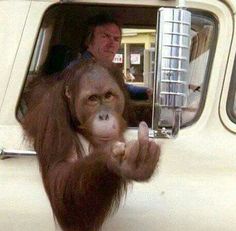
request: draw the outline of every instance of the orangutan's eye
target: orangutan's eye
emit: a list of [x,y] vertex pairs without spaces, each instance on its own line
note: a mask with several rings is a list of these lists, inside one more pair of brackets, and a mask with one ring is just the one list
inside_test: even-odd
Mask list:
[[96,102],[98,99],[97,95],[92,95],[88,97],[88,100],[91,102]]
[[105,99],[107,100],[111,100],[113,97],[114,96],[112,92],[110,91],[109,91],[105,93]]

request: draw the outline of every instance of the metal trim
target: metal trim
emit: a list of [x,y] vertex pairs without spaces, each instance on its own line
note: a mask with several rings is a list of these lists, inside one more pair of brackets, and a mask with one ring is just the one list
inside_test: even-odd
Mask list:
[[21,157],[36,156],[36,152],[35,151],[19,150],[9,150],[1,149],[0,154],[0,159],[3,160],[8,158],[17,157]]

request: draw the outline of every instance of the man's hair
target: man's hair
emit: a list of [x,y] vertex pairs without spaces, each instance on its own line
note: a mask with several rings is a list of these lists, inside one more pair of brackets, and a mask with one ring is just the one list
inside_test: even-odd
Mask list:
[[94,37],[94,32],[96,27],[105,25],[110,24],[114,24],[119,28],[120,32],[121,35],[122,33],[121,28],[121,24],[113,15],[106,13],[101,13],[89,18],[88,19],[85,24],[86,29],[82,41],[82,47],[81,45],[82,51],[85,51],[88,47],[89,43],[90,44]]

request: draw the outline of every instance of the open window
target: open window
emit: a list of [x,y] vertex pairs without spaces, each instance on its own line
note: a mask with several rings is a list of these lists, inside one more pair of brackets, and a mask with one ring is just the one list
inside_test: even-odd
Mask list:
[[[148,87],[153,89],[153,83],[155,64],[155,44],[157,17],[158,8],[149,6],[117,5],[113,5],[74,3],[65,3],[63,4],[55,4],[46,11],[39,29],[38,38],[35,45],[25,82],[16,112],[17,118],[20,122],[27,110],[27,101],[24,96],[30,80],[39,76],[49,75],[62,70],[73,60],[77,59],[81,54],[81,42],[86,29],[84,26],[85,21],[90,17],[100,12],[106,11],[112,13],[121,21],[123,26],[122,31],[123,35],[120,49],[117,53],[113,61],[123,68],[124,79],[128,84]],[[189,75],[191,80],[189,86],[188,106],[183,113],[184,127],[197,120],[203,110],[204,102],[211,65],[212,55],[214,51],[217,30],[215,21],[213,17],[205,12],[200,12],[194,11],[192,14],[192,24],[191,33],[192,35],[190,65]],[[145,120],[151,127],[152,115],[152,97],[144,100],[133,100],[136,114],[139,120]],[[166,110],[164,113],[162,124],[168,126],[173,122],[169,120],[169,115],[170,111]]]

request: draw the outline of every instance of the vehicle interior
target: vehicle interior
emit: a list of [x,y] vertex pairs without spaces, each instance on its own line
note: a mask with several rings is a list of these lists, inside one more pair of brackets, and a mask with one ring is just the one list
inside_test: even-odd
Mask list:
[[[114,16],[121,22],[122,26],[123,35],[120,52],[121,61],[117,63],[123,70],[124,76],[127,76],[127,69],[134,69],[133,74],[134,80],[123,78],[132,84],[153,88],[155,63],[155,48],[159,42],[156,42],[157,18],[158,8],[145,6],[130,6],[99,4],[69,3],[55,4],[46,11],[42,20],[35,43],[34,51],[32,55],[21,96],[19,100],[16,112],[17,119],[21,121],[27,110],[27,101],[24,96],[29,82],[33,79],[39,76],[51,76],[53,79],[53,74],[62,70],[72,61],[78,58],[81,52],[81,43],[86,29],[84,24],[88,18],[101,12],[108,12]],[[213,16],[202,12],[192,12],[190,68],[189,73],[190,74],[188,105],[183,112],[183,127],[193,123],[199,117],[205,103],[201,99],[206,92],[210,67],[215,44],[214,36],[217,32],[217,27]],[[152,98],[145,100],[132,100],[138,121],[144,120],[151,127],[153,105]],[[167,109],[162,111],[163,125],[167,126],[173,123],[168,119],[171,112]],[[138,59],[132,62],[132,55]],[[139,39],[135,38],[136,35],[141,35]],[[127,50],[129,51],[127,57]]]

